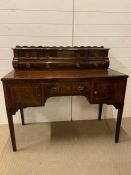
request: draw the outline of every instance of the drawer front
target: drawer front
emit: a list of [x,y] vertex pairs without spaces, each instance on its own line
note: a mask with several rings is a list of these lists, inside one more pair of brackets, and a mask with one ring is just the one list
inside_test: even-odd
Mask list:
[[27,83],[12,83],[8,88],[10,93],[10,97],[12,102],[12,106],[13,105],[16,107],[25,107],[36,106],[40,106],[41,104],[41,85],[39,84],[29,83],[31,84]]
[[126,85],[126,80],[116,79],[115,80],[109,79],[105,80],[107,79],[103,80],[98,80],[94,81],[93,88],[93,102],[96,103],[119,103],[123,102],[124,98],[125,91]]
[[57,96],[72,95],[72,85],[73,84],[69,83],[65,82],[67,83],[48,83],[44,84],[44,90],[45,92],[44,93],[46,97]]
[[62,83],[64,82],[61,82],[57,83],[49,83],[43,84],[44,88],[44,93],[46,97],[47,99],[47,97],[56,96],[65,96],[70,95],[68,96],[79,95],[84,95],[88,97],[90,94],[90,84],[92,83],[86,82],[66,82]]

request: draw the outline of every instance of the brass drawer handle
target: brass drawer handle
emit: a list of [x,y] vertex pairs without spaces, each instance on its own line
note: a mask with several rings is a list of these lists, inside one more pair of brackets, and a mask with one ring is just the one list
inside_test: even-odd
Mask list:
[[98,93],[98,91],[94,91],[94,94],[97,95]]
[[52,87],[51,90],[52,92],[56,92],[57,91],[57,87]]
[[84,90],[84,86],[78,86],[77,90],[78,89],[80,91]]
[[30,68],[30,63],[26,63],[26,68]]

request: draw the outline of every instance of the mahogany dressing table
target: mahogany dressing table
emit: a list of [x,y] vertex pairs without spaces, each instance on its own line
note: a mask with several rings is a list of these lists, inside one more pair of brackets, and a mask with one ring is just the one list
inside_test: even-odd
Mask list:
[[23,126],[25,124],[24,120],[24,116],[23,109],[29,107],[44,106],[47,98],[55,96],[85,96],[91,104],[99,104],[99,110],[98,119],[101,120],[102,108],[103,104],[112,105],[118,110],[116,125],[115,138],[115,143],[119,142],[119,136],[121,124],[126,86],[128,75],[123,74],[108,68],[109,67],[108,48],[100,47],[57,47],[43,47],[41,46],[37,47],[17,46],[13,50],[14,54],[13,63],[14,70],[13,70],[4,77],[2,79],[4,91],[6,108],[9,127],[13,151],[17,151],[16,145],[15,134],[13,120],[13,115],[19,110],[20,110],[22,122]]

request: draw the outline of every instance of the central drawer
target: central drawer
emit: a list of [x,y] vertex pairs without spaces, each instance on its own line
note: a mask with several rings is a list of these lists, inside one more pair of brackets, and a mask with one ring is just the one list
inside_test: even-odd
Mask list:
[[57,96],[67,96],[80,95],[84,95],[86,96],[90,94],[89,91],[90,93],[90,83],[88,82],[63,82],[65,83],[61,82],[56,82],[58,83],[48,83],[44,84],[44,93],[46,97]]

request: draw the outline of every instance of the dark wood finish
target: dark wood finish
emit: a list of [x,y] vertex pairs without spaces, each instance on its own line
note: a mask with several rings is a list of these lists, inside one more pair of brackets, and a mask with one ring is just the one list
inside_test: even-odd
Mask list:
[[23,109],[20,109],[21,119],[22,125],[25,125],[24,114]]
[[9,126],[10,134],[11,138],[12,146],[14,153],[17,149],[16,148],[16,143],[15,134],[13,121],[13,117],[12,114],[11,116],[9,112],[9,115],[7,111],[7,115]]
[[94,81],[94,88],[93,99],[95,103],[112,103],[113,100],[114,103],[118,103],[123,102],[123,98],[124,98],[123,94],[125,91],[125,85],[124,80],[126,83],[126,78],[125,80],[119,79],[115,80],[117,79],[109,79],[105,78],[107,79],[101,79]]
[[99,111],[98,120],[101,120],[102,111],[103,105],[104,104],[99,104]]
[[109,61],[108,54],[109,49],[108,48],[100,47],[88,47],[90,46],[84,47],[85,46],[79,47],[23,47],[17,46],[17,47],[13,49],[14,54],[13,65],[14,68],[20,70],[30,70],[57,69],[61,68],[64,69],[86,69],[84,68],[93,69],[91,68],[98,69],[107,69],[109,65]]
[[27,106],[40,106],[41,104],[41,87],[40,83],[36,83],[24,82],[25,83],[21,82],[10,82],[7,87],[10,100],[12,100],[9,102],[11,102],[10,106],[12,106],[12,105],[18,108],[23,108]]
[[[41,106],[45,105],[46,100],[50,97],[57,96],[69,96],[78,95],[85,96],[91,104],[99,104],[99,112],[98,119],[101,120],[102,108],[103,104],[113,105],[118,111],[116,127],[115,142],[119,142],[119,135],[121,123],[123,109],[125,93],[126,89],[126,84],[128,76],[119,72],[112,70],[108,68],[107,63],[109,66],[108,53],[108,49],[101,47],[100,48],[96,47],[92,48],[88,47],[65,47],[67,48],[57,47],[50,48],[48,47],[37,48],[29,47],[18,47],[14,49],[14,55],[13,64],[15,69],[2,78],[4,90],[6,107],[13,150],[16,151],[16,146],[14,129],[12,116],[20,109],[21,114],[22,124],[24,124],[24,119],[23,108],[30,107]],[[51,56],[54,58],[49,60],[54,66],[48,66],[44,67],[42,62],[45,61],[45,66],[48,61],[46,58],[47,56]],[[24,59],[24,65],[28,64],[32,67],[18,67]],[[104,67],[98,66],[95,67],[96,62],[101,60],[101,64],[105,65]],[[39,65],[42,65],[40,71],[38,64],[33,65],[31,60],[39,62]],[[84,60],[84,61],[87,66],[82,67],[80,62]],[[76,63],[80,64],[79,69],[76,65]],[[91,58],[92,64],[89,63]],[[66,58],[67,63],[64,62]],[[79,56],[79,62],[77,62]]]
[[118,143],[119,141],[119,136],[121,124],[123,111],[124,104],[120,104],[122,105],[119,105],[118,109],[117,118],[116,130],[115,135],[115,142]]

